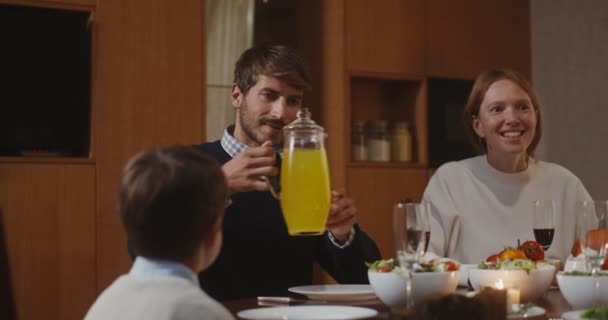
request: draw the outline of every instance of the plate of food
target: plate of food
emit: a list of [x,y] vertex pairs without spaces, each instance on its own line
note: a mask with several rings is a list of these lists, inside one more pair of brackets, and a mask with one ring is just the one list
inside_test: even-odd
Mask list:
[[539,244],[534,241],[527,241],[515,248],[507,248],[498,253],[491,255],[484,261],[479,264],[477,268],[473,268],[469,270],[469,279],[474,289],[478,290],[483,287],[503,287],[506,289],[517,289],[520,293],[520,298],[522,302],[527,302],[534,301],[541,297],[548,289],[554,277],[555,271],[555,266],[544,260],[544,253]]
[[343,306],[323,306],[311,305],[309,306],[293,306],[267,307],[257,308],[240,311],[237,315],[237,318],[255,320],[259,319],[270,320],[281,320],[285,319],[296,320],[318,320],[341,319],[349,320],[350,319],[366,319],[378,316],[377,310],[363,307]]
[[521,304],[517,305],[512,305],[512,312],[507,314],[507,319],[524,319],[528,318],[541,316],[545,314],[546,310],[543,308],[535,305],[529,304]]
[[377,299],[371,285],[353,284],[329,284],[327,285],[313,285],[293,287],[288,289],[291,292],[303,295],[312,300],[344,301],[363,300]]
[[[420,262],[417,266],[412,276],[412,280],[413,298],[416,303],[422,303],[434,295],[453,293],[457,287],[459,276],[459,264],[451,260],[442,260],[439,259]],[[407,299],[406,293],[407,279],[405,275],[405,270],[393,259],[381,260],[368,264],[368,277],[371,285],[379,299],[387,305],[393,307],[406,305]]]

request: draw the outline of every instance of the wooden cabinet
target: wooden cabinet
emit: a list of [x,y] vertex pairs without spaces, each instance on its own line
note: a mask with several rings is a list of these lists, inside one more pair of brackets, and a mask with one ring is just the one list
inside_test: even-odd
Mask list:
[[[344,65],[343,78],[345,96],[341,130],[344,134],[341,160],[344,168],[347,189],[356,202],[359,210],[358,219],[363,228],[375,239],[385,257],[394,257],[392,233],[392,204],[407,197],[419,202],[430,176],[428,153],[427,89],[429,78],[454,78],[473,79],[483,70],[499,67],[510,67],[530,76],[530,17],[528,0],[518,0],[506,2],[477,0],[450,1],[446,0],[413,1],[407,0],[383,0],[371,2],[364,0],[344,0]],[[407,121],[411,124],[410,131],[413,137],[413,159],[410,163],[386,162],[352,161],[351,148],[352,122],[369,120]],[[330,38],[335,39],[340,35],[332,34]]]
[[[407,123],[411,141],[411,146],[399,146],[411,150],[412,158],[408,161],[400,164],[410,164],[427,165],[426,95],[426,86],[423,78],[409,77],[400,77],[390,74],[348,73],[349,81],[346,94],[347,114],[347,126],[350,130],[346,140],[348,158],[351,162],[355,159],[351,153],[351,147],[354,143],[351,138],[353,122],[366,123],[366,136],[370,136],[370,124],[377,121],[386,121],[388,125],[388,135],[392,137],[394,126],[398,123]],[[391,154],[389,162],[365,162],[371,165],[381,165],[389,163],[399,164],[398,160]],[[373,149],[368,147],[369,161],[373,158]],[[391,149],[396,145],[397,141],[390,141]],[[370,139],[367,140],[371,146]]]
[[96,297],[119,275],[128,272],[131,260],[127,253],[125,234],[116,210],[116,188],[121,169],[129,158],[143,149],[158,145],[199,143],[203,140],[206,119],[204,110],[205,88],[205,1],[135,0],[0,0],[4,3],[86,10],[91,3],[99,3],[91,24],[93,39],[91,118],[94,152],[90,159],[40,158],[0,158],[0,209],[6,218],[5,227],[8,233],[8,249],[19,319],[82,319]]
[[[355,199],[358,209],[358,220],[360,224],[377,243],[384,257],[394,257],[392,233],[392,205],[396,202],[407,198],[419,200],[428,181],[427,168],[426,91],[426,81],[421,77],[399,77],[391,74],[347,73],[348,80],[346,93],[347,123],[346,127],[350,129],[346,139],[348,143],[345,152],[347,154],[346,185],[351,197]],[[393,135],[393,126],[398,122],[408,122],[412,139],[411,149],[413,158],[408,162],[395,161],[394,154],[390,154],[390,161],[371,161],[377,148],[372,147],[374,136],[367,128],[369,161],[355,161],[351,154],[351,144],[355,142],[348,137],[352,131],[352,123],[364,121],[368,124],[379,120],[386,121],[389,125],[389,138]],[[390,138],[389,142],[390,150],[397,141]]]
[[349,0],[344,2],[345,20],[345,56],[347,69],[351,71],[362,71],[381,72],[401,74],[424,75],[425,57],[425,47],[424,0],[378,0],[374,1],[362,0]]
[[[415,0],[384,0],[371,2],[363,0],[344,0],[344,53],[345,65],[343,73],[344,85],[344,114],[342,118],[344,131],[342,165],[345,169],[346,188],[358,207],[358,223],[377,243],[384,257],[394,257],[392,230],[392,206],[395,202],[408,198],[419,200],[428,180],[427,168],[426,93],[425,68],[425,2]],[[385,120],[391,125],[397,122],[407,122],[412,139],[412,160],[407,162],[394,162],[353,161],[351,153],[351,130],[353,122],[372,121]]]
[[418,202],[421,198],[428,179],[426,168],[406,168],[395,166],[386,166],[380,167],[351,165],[347,170],[348,189],[355,202],[358,212],[358,222],[363,228],[376,242],[380,249],[382,256],[387,258],[395,256],[393,239],[392,216],[392,208],[394,203],[408,198]]
[[488,69],[500,67],[506,67],[516,69],[529,77],[531,68],[530,35],[530,7],[529,0],[500,1],[470,0],[430,0],[426,1],[427,63],[427,76],[455,78],[473,79],[481,72]]
[[3,215],[9,261],[18,319],[82,319],[84,315],[96,297],[95,234],[95,168],[93,164],[78,164],[11,162],[2,159],[0,163],[0,209]]
[[97,51],[94,114],[96,126],[97,191],[98,229],[97,264],[98,268],[97,279],[100,291],[108,286],[117,276],[128,271],[131,263],[126,246],[126,236],[116,210],[116,192],[119,175],[127,160],[141,150],[157,145],[201,143],[206,121],[204,112],[205,88],[205,3],[198,0],[179,1],[161,0],[102,0],[103,4],[97,12],[97,40],[99,44]]

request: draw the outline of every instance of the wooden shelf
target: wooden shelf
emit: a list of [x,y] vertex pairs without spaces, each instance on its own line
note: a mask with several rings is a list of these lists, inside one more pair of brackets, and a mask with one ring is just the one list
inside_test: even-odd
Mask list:
[[346,126],[347,148],[345,153],[351,157],[351,127],[353,122],[384,120],[389,121],[389,126],[398,121],[404,121],[408,123],[410,133],[412,137],[412,156],[413,162],[422,165],[428,165],[427,154],[426,93],[426,80],[420,77],[380,72],[348,72],[347,77],[346,103],[347,107]]

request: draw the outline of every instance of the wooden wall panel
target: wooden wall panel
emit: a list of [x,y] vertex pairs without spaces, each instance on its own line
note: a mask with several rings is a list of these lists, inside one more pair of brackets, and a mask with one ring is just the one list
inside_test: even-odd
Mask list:
[[334,187],[344,187],[346,183],[346,169],[345,164],[349,156],[345,149],[347,129],[345,125],[346,121],[345,92],[344,38],[344,0],[321,1],[322,19],[321,23],[323,32],[321,47],[321,76],[322,82],[320,90],[322,92],[321,99],[322,122],[328,135],[327,142],[327,149],[332,185]]
[[98,176],[97,192],[99,225],[97,237],[98,245],[99,291],[104,288],[119,275],[128,271],[131,261],[127,254],[126,238],[116,212],[116,185],[121,170],[127,160],[137,152],[156,145],[175,144],[194,144],[203,140],[205,117],[204,112],[205,90],[205,1],[195,0],[184,0],[177,3],[170,0],[101,0],[96,16],[97,46],[95,83],[94,120],[96,124],[95,154]]
[[425,0],[378,0],[374,1],[362,0],[347,0],[345,4],[345,22],[346,48],[345,55],[348,71],[364,71],[419,75],[424,75],[425,69]]
[[351,167],[347,169],[348,190],[355,201],[358,212],[358,221],[361,227],[375,240],[379,247],[384,258],[395,257],[392,228],[392,208],[393,204],[406,198],[410,198],[415,201],[420,201],[428,180],[427,169],[423,168],[417,168],[405,169],[401,167]]
[[96,297],[95,282],[95,167],[91,164],[0,163],[0,208],[4,214],[10,265],[19,319],[81,319]]
[[530,0],[498,1],[474,0],[428,0],[427,5],[427,14],[426,25],[428,37],[427,42],[427,75],[432,76],[473,79],[481,72],[487,69],[499,67],[509,67],[520,71],[529,77],[531,65],[530,32]]

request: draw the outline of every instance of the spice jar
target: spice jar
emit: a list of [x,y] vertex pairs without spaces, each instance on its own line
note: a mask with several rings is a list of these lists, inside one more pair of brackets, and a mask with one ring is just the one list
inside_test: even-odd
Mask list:
[[392,140],[392,161],[412,161],[412,138],[408,126],[408,122],[396,122],[393,127]]
[[390,136],[388,130],[388,122],[384,120],[380,120],[378,121],[372,121],[370,125],[370,129],[368,142],[369,156],[369,161],[385,161],[387,162],[391,160],[391,141]]
[[351,128],[351,156],[353,161],[367,161],[369,158],[367,140],[365,129],[366,121],[360,121],[356,122],[353,122]]

